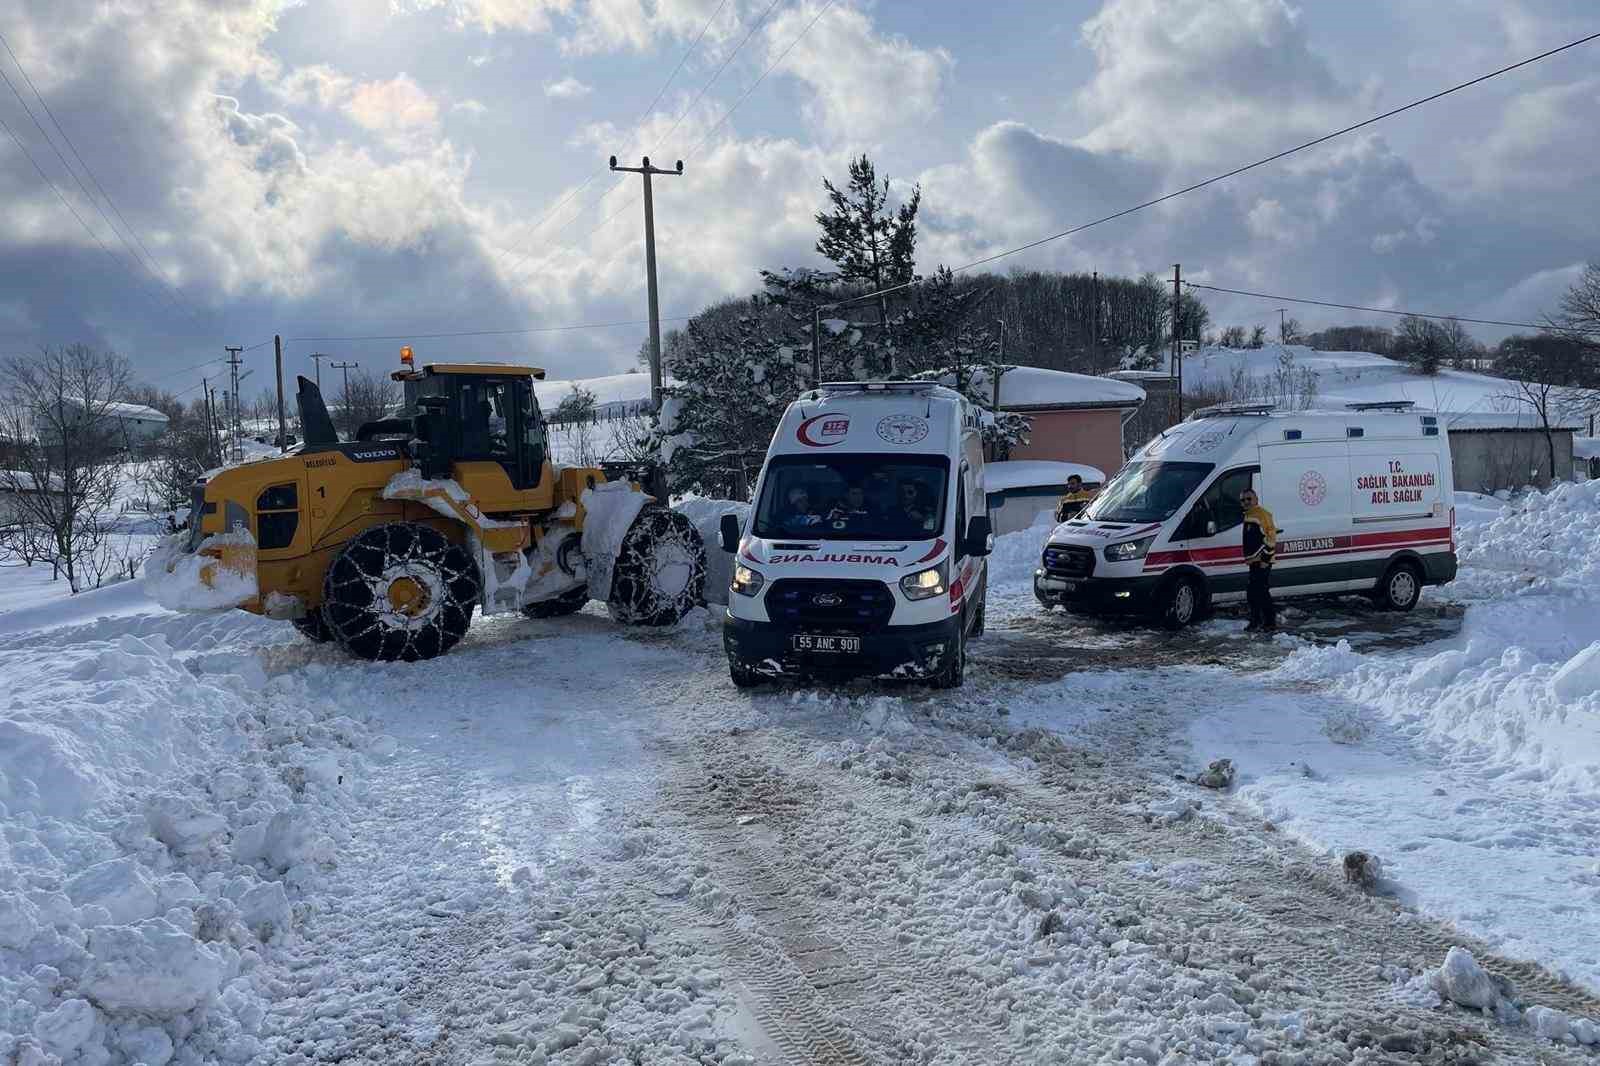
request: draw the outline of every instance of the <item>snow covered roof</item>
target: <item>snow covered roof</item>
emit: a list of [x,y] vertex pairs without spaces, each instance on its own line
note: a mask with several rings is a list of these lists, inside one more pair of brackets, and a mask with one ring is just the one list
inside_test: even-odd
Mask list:
[[[1520,411],[1471,413],[1465,412],[1443,412],[1440,417],[1450,432],[1522,430],[1544,430],[1544,422],[1535,411],[1525,409]],[[1558,431],[1571,431],[1581,428],[1583,420],[1564,419],[1551,415],[1551,428]]]
[[1065,486],[1069,476],[1076,474],[1089,484],[1102,483],[1106,475],[1100,470],[1088,465],[1068,462],[1039,460],[1012,460],[985,464],[984,470],[984,485],[986,492],[993,492],[1032,487],[1060,488]]
[[[1028,366],[1017,366],[1003,369],[1000,378],[1000,408],[1011,411],[1106,408],[1135,409],[1145,401],[1145,390],[1131,383],[1108,378]],[[987,392],[990,388],[987,367],[973,372],[974,387]]]
[[157,409],[144,405],[129,403],[110,403],[106,408],[108,414],[120,418],[167,423],[169,418]]

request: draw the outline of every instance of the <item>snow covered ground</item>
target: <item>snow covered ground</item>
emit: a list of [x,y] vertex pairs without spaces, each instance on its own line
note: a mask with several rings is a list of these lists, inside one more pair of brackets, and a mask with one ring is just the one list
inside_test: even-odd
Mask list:
[[1269,344],[1258,350],[1203,348],[1184,356],[1185,388],[1227,387],[1239,373],[1262,385],[1273,379],[1288,358],[1295,374],[1308,370],[1317,379],[1315,406],[1337,408],[1349,403],[1409,400],[1421,408],[1463,415],[1463,424],[1490,416],[1496,425],[1521,416],[1534,426],[1532,409],[1519,398],[1517,382],[1473,372],[1445,369],[1431,376],[1421,374],[1408,365],[1374,353],[1319,351],[1300,345]]
[[[595,604],[567,620],[482,619],[447,658],[420,664],[360,664],[248,614],[170,615],[131,583],[0,613],[0,1063],[260,1062],[843,1063],[1591,1061],[1600,1011],[1600,763],[1595,569],[1600,550],[1600,484],[1509,501],[1460,498],[1463,578],[1404,619],[1341,603],[1308,605],[1274,641],[1251,640],[1231,613],[1182,635],[1042,614],[1028,584],[1047,525],[999,538],[990,590],[990,628],[959,694],[866,685],[737,693],[725,678],[715,613],[698,610],[672,630],[618,629]],[[1376,895],[1344,883],[1339,858],[1358,847],[1383,860]],[[1237,768],[1232,789],[1201,789],[1191,779],[1218,756]],[[714,528],[718,504],[697,502],[696,524]],[[1508,987],[1478,975],[1460,945]]]

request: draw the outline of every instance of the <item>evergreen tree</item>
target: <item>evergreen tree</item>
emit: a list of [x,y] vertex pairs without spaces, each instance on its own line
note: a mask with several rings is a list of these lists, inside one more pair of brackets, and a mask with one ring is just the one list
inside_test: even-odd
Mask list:
[[[872,293],[914,280],[915,272],[916,217],[920,204],[920,186],[915,187],[910,197],[896,208],[889,203],[890,179],[878,180],[874,164],[865,154],[850,163],[848,184],[843,191],[824,178],[823,182],[832,210],[815,215],[822,232],[815,249],[837,266],[839,281],[863,283]],[[886,297],[876,299],[880,325],[889,326],[889,305]]]

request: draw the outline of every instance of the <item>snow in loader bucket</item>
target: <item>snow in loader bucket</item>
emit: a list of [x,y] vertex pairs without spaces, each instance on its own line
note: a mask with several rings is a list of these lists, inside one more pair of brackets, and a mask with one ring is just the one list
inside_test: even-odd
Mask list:
[[705,599],[706,553],[703,540],[687,516],[658,505],[625,482],[607,482],[584,491],[579,500],[585,510],[582,548],[587,562],[590,596],[605,601],[613,618],[626,624],[672,625]]
[[190,533],[185,531],[163,537],[143,567],[143,588],[158,604],[171,611],[218,611],[238,607],[257,597],[256,544],[249,531],[237,529],[230,533],[209,535],[193,553],[185,550]]

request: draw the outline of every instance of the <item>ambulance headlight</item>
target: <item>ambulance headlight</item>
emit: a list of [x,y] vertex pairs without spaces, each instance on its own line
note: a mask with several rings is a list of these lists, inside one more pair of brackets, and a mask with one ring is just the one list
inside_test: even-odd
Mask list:
[[942,565],[904,576],[900,582],[901,590],[909,600],[917,601],[944,594],[946,589],[944,569]]
[[1146,555],[1156,536],[1152,535],[1141,539],[1109,545],[1104,550],[1105,558],[1111,562],[1122,562],[1140,559]]
[[734,569],[731,587],[735,593],[749,597],[753,597],[760,591],[764,584],[764,576],[759,572],[739,562]]

